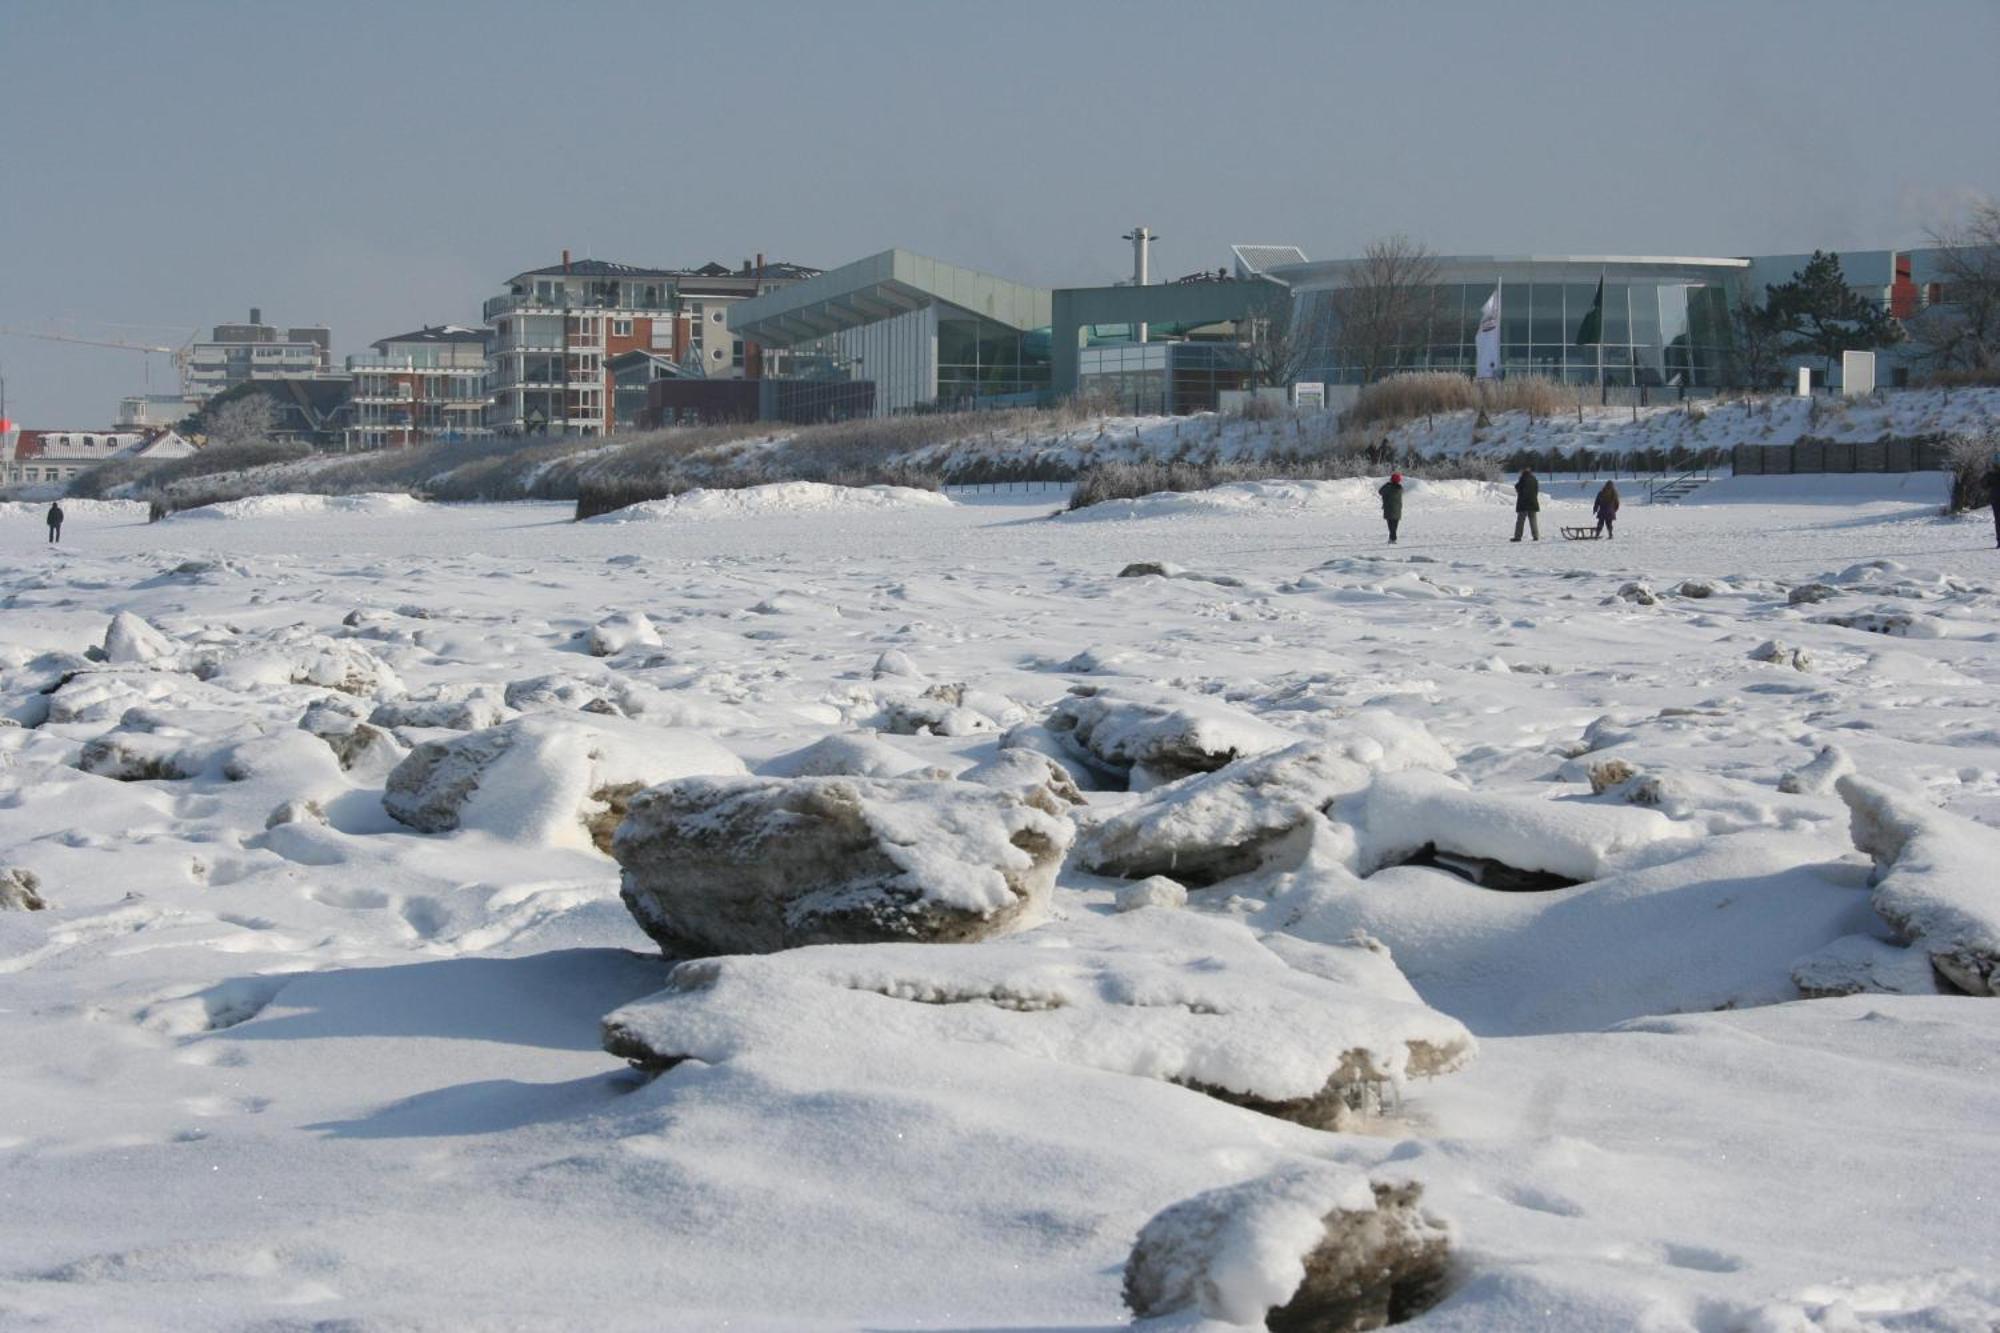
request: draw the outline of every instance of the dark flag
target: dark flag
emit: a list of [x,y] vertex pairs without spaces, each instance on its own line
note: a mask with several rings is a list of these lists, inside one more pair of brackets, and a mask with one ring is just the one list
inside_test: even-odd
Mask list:
[[1575,341],[1577,346],[1601,344],[1602,339],[1604,291],[1604,278],[1600,276],[1593,305],[1580,323]]

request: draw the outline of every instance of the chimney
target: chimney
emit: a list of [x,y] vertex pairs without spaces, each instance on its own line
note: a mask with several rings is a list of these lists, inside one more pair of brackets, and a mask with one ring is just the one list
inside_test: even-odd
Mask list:
[[571,251],[567,248],[562,249],[562,265],[565,276],[569,276],[571,269]]
[[742,261],[740,273],[744,276],[749,276],[751,272],[751,261],[747,258]]
[[764,271],[764,256],[760,251],[756,256],[756,276],[761,279]]
[[253,325],[258,325],[262,323],[261,318],[261,312],[260,308],[252,307],[249,312],[249,323]]

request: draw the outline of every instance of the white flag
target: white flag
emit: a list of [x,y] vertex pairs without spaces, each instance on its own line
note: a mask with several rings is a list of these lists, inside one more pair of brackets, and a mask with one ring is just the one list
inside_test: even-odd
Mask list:
[[1476,379],[1494,379],[1498,377],[1500,362],[1500,334],[1501,290],[1497,285],[1483,307],[1476,337]]

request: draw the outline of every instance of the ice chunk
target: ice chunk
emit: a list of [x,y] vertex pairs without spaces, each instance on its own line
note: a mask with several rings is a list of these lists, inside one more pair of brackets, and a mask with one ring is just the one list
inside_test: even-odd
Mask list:
[[1447,1275],[1450,1235],[1439,1222],[1418,1210],[1419,1185],[1373,1182],[1351,1167],[1315,1162],[1295,1164],[1263,1177],[1206,1192],[1166,1208],[1145,1224],[1124,1271],[1124,1300],[1142,1318],[1193,1312],[1232,1325],[1323,1333],[1351,1333],[1405,1321],[1440,1299]]
[[1007,792],[955,781],[820,778],[700,779],[658,785],[635,798],[612,848],[623,869],[623,897],[636,918],[669,954],[753,953],[829,942],[978,939],[1031,921],[1044,911],[1056,871],[1074,836],[1070,821]]
[[0,871],[0,910],[40,911],[46,909],[47,903],[40,893],[40,880],[34,872],[21,867],[9,867]]
[[2000,848],[2000,831],[1938,811],[1917,798],[1861,776],[1849,775],[1837,780],[1836,789],[1850,809],[1850,833],[1856,848],[1869,854],[1875,861],[1873,907],[1901,937],[1928,954],[1933,965],[1953,985],[1971,995],[1990,996],[2000,992]]
[[172,656],[175,650],[170,640],[140,616],[130,612],[118,612],[108,625],[103,646],[105,660],[114,665],[134,665],[150,663]]
[[605,1024],[607,1049],[652,1067],[693,1059],[710,1062],[835,1044],[834,1032],[865,1031],[887,1041],[975,1043],[1003,1047],[1034,1058],[1180,1084],[1259,1112],[1329,1129],[1381,1109],[1385,1095],[1412,1079],[1450,1072],[1472,1058],[1474,1042],[1461,1023],[1424,1005],[1382,946],[1366,938],[1332,946],[1257,934],[1241,924],[1198,913],[1148,912],[1073,920],[975,945],[920,943],[804,948],[766,955],[701,959],[676,967],[667,990],[611,1014]]
[[538,714],[448,740],[427,742],[415,748],[389,776],[382,804],[395,819],[427,833],[471,828],[504,839],[609,849],[611,835],[631,795],[652,784],[695,774],[731,775],[746,772],[739,758],[706,736],[676,729],[650,727],[617,718]]
[[761,766],[760,772],[775,777],[848,776],[879,778],[903,776],[924,769],[922,760],[888,743],[872,732],[858,731],[827,736],[801,749],[778,756]]
[[639,647],[660,647],[663,641],[651,620],[642,611],[610,615],[592,627],[587,636],[588,651],[595,657],[612,657]]
[[1294,743],[1295,737],[1229,704],[1162,688],[1123,683],[1117,686],[1076,685],[1051,714],[1045,726],[1080,756],[1101,767],[1126,776],[1132,790],[1143,791],[1193,774],[1211,772],[1240,757],[1266,753]]
[[1359,804],[1362,874],[1405,860],[1429,846],[1438,852],[1487,859],[1515,869],[1544,872],[1578,882],[1601,878],[1626,854],[1663,842],[1693,838],[1695,831],[1650,808],[1470,791],[1436,774],[1413,771],[1378,776]]

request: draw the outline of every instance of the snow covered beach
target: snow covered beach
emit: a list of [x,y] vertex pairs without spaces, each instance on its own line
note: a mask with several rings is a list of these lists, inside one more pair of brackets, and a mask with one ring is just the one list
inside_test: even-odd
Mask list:
[[[1149,1218],[1203,1192],[1313,1165],[1420,1184],[1455,1253],[1450,1290],[1412,1328],[1986,1329],[2000,1314],[1991,1191],[2000,1161],[2000,1007],[1938,992],[1922,945],[1905,948],[1877,907],[1842,773],[1907,794],[1923,826],[1885,890],[1963,883],[1958,857],[2000,828],[2000,571],[1986,514],[1943,520],[1939,477],[1724,480],[1679,507],[1629,503],[1615,542],[1508,545],[1512,493],[1467,482],[1411,486],[1400,546],[1385,548],[1369,482],[1256,483],[1051,516],[1061,490],[837,504],[799,495],[665,503],[640,522],[568,523],[569,506],[239,502],[146,525],[141,513],[78,511],[53,551],[27,513],[2,546],[0,865],[33,871],[47,910],[0,915],[0,1327],[121,1327],[1120,1327],[1124,1263]],[[619,867],[574,818],[600,788],[687,774],[814,772],[807,747],[862,731],[834,765],[875,782],[933,769],[946,781],[1045,731],[1084,781],[1071,850],[1034,925],[982,945],[822,945],[721,967],[689,1001],[660,1001],[670,969],[620,898]],[[1154,783],[1100,738],[1094,775],[1050,719],[1111,729],[1160,698],[1224,739],[1245,766]],[[390,776],[414,749],[510,725],[525,732],[444,829],[424,833],[384,809]],[[1331,1132],[1202,1092],[1280,1102],[1351,1045],[1395,1066],[1411,1042],[1453,1054],[1427,1073],[1384,1067],[1385,1100]],[[1166,848],[1187,902],[1116,912],[1125,871]],[[1279,1287],[1295,1255],[1260,1230],[1224,1297]],[[1452,856],[1555,875],[1565,886],[1510,893],[1450,873]],[[653,1078],[605,1051],[599,1023],[615,1013],[630,1041],[689,1057]],[[1587,515],[1590,485],[1547,485],[1544,536]],[[1116,577],[1138,561],[1168,562],[1174,577]],[[1233,848],[1198,875],[1189,849]]]

